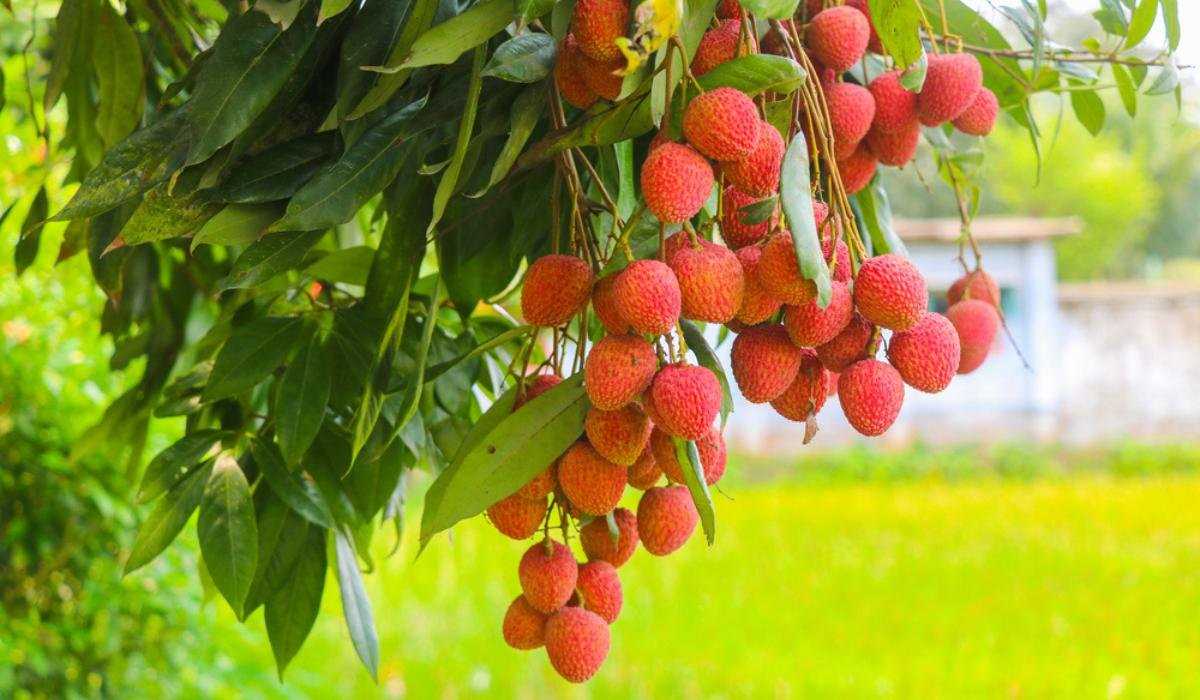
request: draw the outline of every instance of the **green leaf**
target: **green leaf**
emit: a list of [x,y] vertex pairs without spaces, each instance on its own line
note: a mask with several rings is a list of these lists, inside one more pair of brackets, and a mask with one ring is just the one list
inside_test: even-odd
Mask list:
[[297,318],[264,317],[237,328],[225,343],[218,354],[203,393],[204,401],[210,401],[230,397],[253,388],[282,364],[302,335],[303,323]]
[[895,60],[897,67],[904,68],[918,63],[924,55],[919,33],[922,14],[919,6],[911,0],[869,0],[869,7],[874,27],[887,54]]
[[197,523],[197,532],[201,551],[207,569],[216,587],[240,618],[243,612],[243,605],[255,572],[257,557],[257,526],[249,485],[238,463],[232,456],[225,454],[217,458],[203,492]]
[[734,409],[732,393],[725,370],[715,352],[704,337],[703,332],[695,322],[684,320],[681,324],[685,340],[689,348],[696,357],[698,364],[710,370],[717,378],[721,386],[722,392],[721,416],[723,425]]
[[782,95],[790,93],[802,85],[806,77],[804,69],[796,62],[790,58],[766,54],[756,54],[736,58],[721,64],[697,79],[704,90],[711,90],[717,87],[733,87],[753,96],[766,92],[773,92]]
[[[439,6],[439,0],[411,0],[411,9],[402,21],[398,38],[383,37],[383,45],[392,47],[382,65],[398,67],[409,54],[414,43],[431,26]],[[368,63],[356,63],[355,68],[371,77],[368,82],[369,90],[353,109],[346,118],[350,120],[358,119],[385,104],[392,95],[404,84],[411,73],[411,69],[396,70],[393,74],[366,70]]]
[[737,219],[746,224],[756,224],[768,221],[774,213],[778,205],[778,198],[775,195],[744,206],[738,209]]
[[455,367],[516,339],[524,337],[535,329],[531,326],[518,326],[498,334],[489,340],[474,347],[469,351],[453,359],[442,362],[429,368],[426,373],[426,381],[431,382]]
[[582,374],[576,374],[499,421],[480,442],[452,462],[439,476],[427,494],[421,527],[422,547],[436,534],[464,519],[479,514],[498,501],[513,493],[539,473],[578,439],[589,404],[582,386]]
[[308,0],[256,0],[253,4],[252,9],[264,14],[282,30],[288,29],[296,19],[301,9],[307,4]]
[[481,195],[505,177],[509,172],[524,148],[541,117],[545,96],[544,89],[539,85],[533,85],[521,92],[513,103],[510,118],[511,122],[508,136],[500,153],[494,162],[488,184],[484,189],[475,193],[475,197]]
[[1114,79],[1117,86],[1119,95],[1124,108],[1130,117],[1135,117],[1137,112],[1137,89],[1134,84],[1133,79],[1128,70],[1122,65],[1116,63],[1111,66]]
[[1161,0],[1162,14],[1168,41],[1168,47],[1172,53],[1177,50],[1180,42],[1181,33],[1181,29],[1178,10],[1178,0]]
[[320,280],[364,286],[376,252],[374,248],[366,245],[340,249],[323,256],[304,269],[306,275]]
[[512,82],[523,83],[533,83],[545,78],[553,68],[556,51],[556,45],[553,37],[546,33],[532,32],[511,38],[498,47],[482,72],[485,77],[495,77]]
[[809,175],[808,145],[803,133],[798,131],[786,150],[781,171],[781,198],[802,275],[816,284],[818,305],[822,308],[828,307],[832,294],[830,272],[823,256],[814,217]]
[[212,199],[230,203],[259,203],[290,198],[328,162],[329,158],[337,154],[338,140],[336,132],[326,132],[292,140],[266,150],[253,156],[238,164],[228,179],[208,193]]
[[325,535],[323,531],[309,527],[303,549],[288,576],[284,579],[282,587],[271,595],[266,601],[264,615],[265,624],[280,676],[302,645],[311,630],[319,612],[326,576],[327,561]]
[[124,568],[126,575],[150,562],[175,539],[199,504],[211,471],[210,465],[193,472],[169,490],[140,528]]
[[206,222],[194,236],[191,245],[193,252],[200,244],[246,246],[256,241],[269,225],[282,215],[284,206],[280,203],[269,203],[265,204],[232,204],[225,207]]
[[789,19],[796,11],[799,0],[741,0],[740,4],[744,10],[752,14],[757,18],[772,19]]
[[22,274],[35,260],[39,250],[42,232],[48,213],[48,198],[46,189],[44,185],[39,188],[32,201],[21,226],[19,239],[14,249],[14,265],[18,276]]
[[383,64],[399,40],[409,15],[415,4],[412,0],[394,0],[385,2],[366,2],[355,16],[342,42],[337,75],[337,113],[342,119],[346,119],[363,98],[379,81],[381,74],[363,70],[362,66]]
[[320,8],[316,22],[319,25],[329,18],[337,15],[346,10],[352,4],[353,0],[320,0]]
[[289,464],[297,464],[311,444],[322,422],[331,389],[331,369],[326,349],[319,335],[314,333],[312,337],[291,362],[280,381],[274,413],[279,442],[285,459]]
[[1180,83],[1180,77],[1179,72],[1174,63],[1169,62],[1161,68],[1157,77],[1150,87],[1146,90],[1145,94],[1149,96],[1172,93]]
[[257,552],[255,573],[243,607],[243,618],[249,617],[257,608],[265,603],[268,597],[284,585],[307,541],[310,523],[281,501],[271,489],[255,488],[254,503],[257,533]]
[[88,34],[86,30],[92,29],[93,4],[88,0],[63,0],[59,7],[53,26],[53,54],[49,74],[45,79],[43,102],[44,111],[48,112],[57,102],[62,93],[69,73],[76,64],[77,54],[84,54]]
[[465,110],[460,121],[454,150],[449,163],[443,171],[434,195],[432,215],[426,229],[426,234],[432,234],[441,220],[450,199],[457,187],[460,174],[474,128],[482,82],[482,71],[485,55],[484,50],[481,46],[475,50],[467,96]]
[[169,193],[167,183],[163,183],[148,191],[139,205],[120,232],[121,239],[128,245],[138,245],[187,235],[199,229],[206,221],[220,210],[220,205],[208,202],[196,194],[174,196]]
[[168,491],[189,475],[205,461],[215,456],[214,448],[223,440],[232,436],[231,432],[212,429],[201,429],[184,436],[155,456],[147,466],[137,494],[138,503],[145,503]]
[[228,277],[218,283],[218,289],[223,290],[253,287],[301,264],[305,255],[324,235],[324,231],[293,231],[266,235],[253,243],[238,257]]
[[858,203],[863,220],[868,230],[874,255],[893,253],[906,257],[908,256],[907,248],[894,229],[892,213],[887,191],[878,180],[854,196],[854,200]]
[[335,533],[337,574],[344,616],[353,646],[363,664],[369,671],[373,679],[377,679],[378,667],[378,639],[374,624],[372,608],[366,593],[358,566],[353,544],[344,532],[340,530]]
[[[1098,135],[1103,128],[1106,114],[1104,105],[1098,94],[1092,90],[1077,89],[1070,91],[1070,99],[1073,110],[1079,122],[1094,136]],[[1070,84],[1083,88],[1083,84],[1077,81],[1071,80]]]
[[684,480],[698,513],[707,542],[711,546],[715,540],[715,512],[711,494],[706,482],[700,454],[694,441],[685,441],[677,437],[673,437],[677,461],[683,468]]
[[465,52],[479,46],[506,27],[512,19],[514,9],[512,0],[484,0],[465,11],[428,30],[413,43],[410,54],[397,67],[385,66],[376,69],[382,72],[395,72],[399,70],[434,65],[446,65],[454,62]]
[[281,454],[273,443],[266,442],[256,437],[251,443],[250,448],[255,463],[262,471],[265,479],[273,492],[294,511],[310,523],[330,530],[335,526],[333,516],[314,485],[288,470]]
[[91,62],[96,74],[99,90],[99,107],[96,126],[106,146],[111,146],[125,137],[137,127],[142,115],[144,96],[143,62],[137,38],[132,28],[106,4],[103,4],[95,27]]
[[556,0],[516,0],[516,19],[523,23],[526,23],[544,16],[552,10],[556,3]]
[[1153,27],[1158,14],[1158,0],[1140,0],[1132,13],[1124,47],[1127,50],[1134,48],[1144,40]]

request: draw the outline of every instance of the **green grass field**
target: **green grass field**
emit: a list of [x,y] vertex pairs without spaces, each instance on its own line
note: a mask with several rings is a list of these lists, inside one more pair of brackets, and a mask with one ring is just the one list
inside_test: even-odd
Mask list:
[[503,540],[480,518],[437,540],[415,563],[412,540],[369,577],[384,660],[379,687],[359,667],[341,623],[335,582],[328,581],[323,617],[281,686],[269,679],[270,659],[259,613],[245,629],[222,606],[216,620],[237,663],[261,664],[263,673],[242,688],[248,695],[304,697],[585,697],[1200,697],[1200,476],[1183,474],[1136,478],[1084,474],[1069,478],[1008,480],[985,476],[954,483],[939,479],[821,484],[788,483],[730,488],[731,499],[718,497],[718,537],[710,550],[697,535],[682,552],[662,560],[640,552],[622,570],[626,607],[614,627],[612,653],[597,678],[582,688],[559,682],[541,651],[519,653],[504,647],[498,627],[507,603],[518,591],[515,565],[525,545]]

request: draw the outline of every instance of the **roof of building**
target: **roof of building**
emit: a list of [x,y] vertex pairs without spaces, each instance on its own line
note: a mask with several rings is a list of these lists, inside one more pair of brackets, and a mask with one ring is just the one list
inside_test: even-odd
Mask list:
[[[1082,229],[1082,222],[1076,217],[1049,218],[984,216],[976,218],[972,223],[971,230],[973,237],[979,242],[1015,242],[1041,240],[1079,233]],[[956,218],[906,219],[901,218],[894,221],[897,233],[906,241],[917,242],[957,242],[961,230],[960,220]]]

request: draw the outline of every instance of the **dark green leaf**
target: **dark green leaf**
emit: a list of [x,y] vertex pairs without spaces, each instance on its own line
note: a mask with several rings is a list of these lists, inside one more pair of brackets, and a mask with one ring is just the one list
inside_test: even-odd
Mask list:
[[443,171],[434,196],[432,214],[426,230],[427,235],[434,232],[444,213],[447,205],[456,188],[473,131],[482,83],[482,71],[485,55],[483,47],[479,47],[475,51],[470,80],[468,87],[465,111],[459,123],[457,138],[450,162]]
[[256,439],[251,442],[251,452],[256,465],[262,470],[263,475],[273,492],[288,506],[307,521],[330,530],[334,527],[334,520],[328,507],[312,484],[296,474],[289,471],[275,444]]
[[337,75],[337,112],[344,120],[379,80],[380,74],[370,71],[364,71],[362,66],[384,64],[393,46],[398,42],[410,12],[414,7],[413,0],[374,0],[365,3],[355,16],[343,41]]
[[204,224],[194,236],[191,245],[193,252],[200,244],[244,246],[255,242],[269,225],[281,216],[284,208],[282,203],[268,203],[264,204],[231,204],[222,209]]
[[150,562],[175,539],[199,504],[211,471],[211,464],[193,472],[169,490],[140,527],[124,570],[127,574]]
[[252,388],[268,376],[286,359],[303,333],[303,323],[297,318],[265,317],[253,321],[235,330],[218,353],[203,395],[207,402],[235,395]]
[[309,527],[303,550],[280,588],[267,599],[264,614],[265,624],[280,676],[288,664],[302,646],[318,615],[325,582],[327,566],[325,536],[323,531]]
[[715,352],[706,340],[700,327],[693,322],[685,320],[681,322],[685,340],[689,348],[696,357],[698,364],[712,371],[721,385],[722,394],[721,416],[723,425],[734,409],[732,394],[726,372]]
[[481,195],[506,176],[521,153],[542,116],[542,107],[545,103],[546,94],[541,85],[531,85],[521,92],[513,102],[510,127],[504,145],[492,166],[492,173],[485,188],[475,193],[475,197]]
[[53,55],[49,74],[45,79],[43,102],[44,110],[48,112],[56,103],[61,95],[69,73],[77,64],[75,59],[87,57],[76,55],[85,53],[81,46],[86,46],[87,30],[92,29],[93,4],[87,0],[63,0],[59,7],[53,26]]
[[305,255],[324,235],[325,231],[294,231],[268,234],[253,243],[238,257],[228,277],[220,282],[218,286],[222,290],[253,287],[301,264]]
[[825,308],[831,300],[832,292],[830,273],[823,256],[814,217],[809,175],[809,163],[807,142],[802,132],[798,132],[786,150],[781,171],[781,195],[784,212],[787,218],[801,273],[805,278],[814,282],[818,293],[818,306]]
[[298,463],[319,430],[330,394],[331,378],[330,364],[326,349],[319,335],[314,333],[312,337],[290,363],[280,382],[277,397],[275,415],[279,442],[286,461],[290,464]]
[[476,345],[468,352],[453,359],[442,362],[429,368],[426,374],[426,380],[431,382],[450,370],[459,365],[516,339],[521,338],[533,331],[533,326],[520,326],[503,332],[483,343]]
[[784,19],[791,18],[796,11],[799,0],[741,0],[740,4],[745,10],[757,17],[767,19]]
[[[409,54],[414,43],[431,26],[439,6],[439,0],[411,0],[411,10],[407,12],[400,27],[399,37],[393,39],[384,34],[381,38],[382,45],[391,47],[383,66],[399,66]],[[411,69],[398,70],[393,73],[384,73],[362,70],[370,64],[364,63],[354,65],[361,71],[372,77],[366,81],[370,88],[356,106],[346,103],[346,107],[354,106],[347,119],[358,119],[385,104],[392,95],[404,84],[411,73]],[[338,113],[342,113],[340,105]]]
[[1132,49],[1142,42],[1152,29],[1158,14],[1158,0],[1140,0],[1132,14],[1124,47],[1126,51]]
[[111,146],[124,138],[136,128],[142,116],[144,93],[143,64],[137,37],[131,27],[107,5],[103,3],[95,28],[91,61],[97,77],[99,92],[99,107],[96,126],[106,146]]
[[227,454],[217,458],[203,493],[197,523],[198,539],[206,567],[216,587],[241,618],[244,602],[254,575],[257,561],[257,527],[249,484],[235,459]]
[[701,458],[695,442],[673,437],[676,458],[683,469],[684,480],[698,513],[707,542],[711,546],[715,540],[715,512],[711,494],[706,482]]
[[211,429],[202,429],[184,436],[155,456],[147,466],[137,494],[139,503],[145,503],[168,491],[197,468],[206,460],[214,456],[213,449],[219,442],[231,436],[230,432]]
[[35,260],[39,251],[42,232],[48,213],[48,200],[46,188],[43,186],[38,189],[22,223],[19,238],[14,250],[14,265],[18,275],[22,274]]
[[258,203],[290,198],[336,154],[338,141],[336,132],[327,132],[288,141],[255,155],[238,164],[228,179],[209,193],[212,199],[233,203]]
[[443,65],[452,63],[465,52],[482,44],[507,26],[512,19],[514,8],[511,0],[484,0],[465,11],[428,30],[413,43],[409,54],[397,67],[385,66],[379,70],[386,72],[395,72],[399,70],[434,65]]
[[880,182],[878,181],[853,196],[860,208],[862,218],[868,230],[874,255],[893,253],[907,257],[908,253],[903,242],[895,231],[890,203],[886,190]]
[[546,33],[532,32],[511,38],[498,47],[483,71],[483,75],[519,83],[533,83],[545,78],[553,68],[556,49],[554,38]]
[[738,220],[749,225],[762,223],[768,221],[774,213],[778,205],[778,199],[775,195],[766,198],[745,206],[741,207],[736,215]]
[[365,285],[375,254],[375,249],[365,245],[341,249],[325,255],[304,269],[305,274],[317,279],[361,286]]
[[374,624],[372,608],[366,593],[358,566],[354,546],[345,533],[340,530],[335,534],[337,569],[337,575],[345,620],[354,647],[360,659],[373,678],[377,678],[378,666],[378,639]]
[[221,206],[206,201],[196,194],[175,196],[169,193],[168,185],[164,183],[147,192],[141,203],[121,230],[121,239],[128,245],[135,245],[184,236],[198,230],[202,224],[219,211]]
[[896,67],[903,68],[917,64],[925,54],[920,39],[919,30],[922,17],[920,7],[910,0],[869,0],[870,13],[873,20],[873,25],[887,54],[894,58]]
[[271,489],[259,487],[255,489],[254,502],[258,540],[257,545],[256,570],[243,607],[243,618],[249,617],[272,594],[284,585],[308,538],[309,523],[280,500]]

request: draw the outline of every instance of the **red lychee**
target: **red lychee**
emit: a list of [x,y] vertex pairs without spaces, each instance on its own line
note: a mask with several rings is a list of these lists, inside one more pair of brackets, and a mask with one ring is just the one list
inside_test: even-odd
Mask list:
[[771,406],[782,416],[795,422],[804,422],[821,410],[828,396],[831,373],[822,365],[814,350],[804,349],[800,368],[793,382],[781,395],[771,402]]
[[853,83],[843,82],[824,86],[829,112],[837,159],[842,160],[849,157],[871,128],[875,113],[875,103],[870,91],[863,87]]
[[535,500],[524,498],[516,493],[497,502],[487,509],[487,517],[497,530],[509,538],[520,540],[529,538],[537,532],[547,512],[547,501],[545,497]]
[[868,321],[888,329],[899,331],[906,330],[916,324],[928,307],[928,293],[924,278],[912,262],[897,254],[889,253],[865,260],[861,266],[854,287],[854,302],[858,310]]
[[583,608],[597,614],[610,624],[616,621],[622,607],[623,599],[620,581],[614,565],[602,560],[596,560],[580,566],[576,587]]
[[822,65],[839,73],[847,70],[862,58],[870,41],[870,24],[862,12],[848,6],[838,6],[821,11],[813,16],[805,34],[805,43]]
[[575,5],[570,28],[577,39],[580,50],[589,57],[597,61],[605,62],[620,58],[621,54],[615,42],[617,38],[625,35],[630,17],[629,3],[624,0],[578,0]]
[[584,81],[584,69],[581,61],[584,57],[573,34],[568,34],[559,45],[554,68],[555,83],[562,98],[572,105],[580,109],[586,109],[593,105],[599,97]]
[[740,19],[743,12],[738,0],[721,0],[716,9],[716,17],[723,19]]
[[697,246],[685,245],[669,258],[669,264],[678,281],[681,294],[681,311],[683,317],[706,322],[723,323],[732,319],[741,305],[744,286],[744,279],[742,267],[736,255],[724,246],[700,239]]
[[765,324],[750,328],[736,337],[731,350],[731,365],[735,380],[744,397],[752,403],[766,403],[777,397],[792,383],[799,368],[802,355],[799,348],[791,342],[783,324]]
[[513,410],[517,410],[525,404],[543,394],[559,384],[563,378],[553,374],[539,374],[534,376],[526,378],[523,392],[514,403]]
[[776,191],[779,186],[781,167],[785,146],[782,136],[769,122],[761,121],[758,138],[754,149],[744,158],[724,163],[722,169],[726,179],[742,192],[759,197],[764,197]]
[[[716,427],[711,427],[705,437],[695,441],[704,475],[705,481],[710,486],[718,482],[725,472],[727,461],[727,450],[724,438]],[[678,483],[685,483],[684,467],[679,462],[675,448],[674,439],[669,434],[656,429],[651,436],[651,446],[656,463],[671,482]]]
[[613,289],[615,307],[620,316],[638,333],[658,335],[669,332],[678,322],[682,305],[682,294],[676,274],[663,262],[656,260],[637,260],[625,268],[618,276]]
[[558,326],[566,323],[583,308],[590,296],[594,277],[588,264],[580,258],[572,255],[553,254],[541,257],[531,264],[526,274],[521,296],[522,313],[528,323],[537,326]]
[[884,132],[895,132],[909,128],[918,123],[916,111],[917,95],[905,89],[901,83],[902,71],[894,70],[882,74],[871,81],[868,88],[875,101],[875,114],[873,127]]
[[681,362],[665,366],[655,375],[650,391],[656,416],[655,425],[671,434],[685,439],[694,440],[705,435],[719,413],[722,400],[721,386],[714,374],[706,368]]
[[947,291],[948,304],[953,305],[965,298],[976,299],[987,302],[999,309],[1001,304],[1001,294],[999,286],[993,277],[984,270],[979,269],[965,275],[954,282]]
[[577,65],[583,80],[588,89],[603,99],[610,101],[616,100],[620,94],[624,78],[616,72],[625,67],[625,61],[621,56],[606,62],[594,60],[581,52]]
[[894,333],[888,343],[887,355],[890,362],[898,371],[905,383],[914,388],[927,393],[937,393],[948,387],[960,365],[960,342],[954,326],[945,316],[927,311],[910,330]]
[[525,600],[535,609],[544,613],[551,613],[567,603],[574,591],[577,578],[578,566],[570,550],[564,544],[551,540],[534,543],[523,555],[519,564],[518,573]]
[[567,607],[550,616],[545,626],[545,644],[548,657],[554,669],[567,681],[581,683],[595,674],[607,656],[610,645],[610,631],[604,619],[597,614],[579,607]]
[[1000,327],[1000,319],[995,307],[985,301],[977,299],[964,299],[950,306],[947,312],[947,317],[956,329],[960,343],[961,355],[958,374],[968,374],[981,366],[988,355]]
[[604,561],[618,568],[628,561],[636,550],[639,540],[636,515],[626,508],[618,508],[612,512],[617,527],[618,537],[614,539],[609,529],[606,518],[595,518],[580,529],[580,543],[585,553],[590,561]]
[[727,161],[743,158],[750,154],[757,144],[762,121],[753,100],[743,92],[731,87],[720,87],[701,94],[691,100],[683,112],[682,129],[686,140],[703,155],[714,160]]
[[733,59],[737,53],[740,37],[740,21],[736,19],[725,19],[719,26],[704,33],[697,47],[696,52],[692,60],[691,69],[694,75],[699,76],[704,74],[721,64]]
[[918,116],[924,126],[937,126],[957,118],[971,106],[982,86],[982,70],[978,60],[969,53],[937,54],[929,56],[925,83],[917,100]]
[[993,129],[998,115],[999,105],[997,97],[990,89],[983,87],[979,91],[969,107],[953,121],[954,126],[960,131],[966,134],[978,136],[987,136]]
[[639,535],[644,549],[652,555],[663,556],[678,550],[690,537],[698,521],[698,514],[687,487],[679,484],[662,487],[655,487],[646,491],[639,501],[637,512]]
[[554,465],[551,465],[514,494],[523,498],[531,500],[543,499],[553,492],[556,483],[554,475]]
[[592,304],[597,316],[604,327],[610,334],[622,334],[629,333],[632,329],[628,322],[622,318],[616,304],[615,295],[615,285],[617,274],[610,274],[599,279],[594,286],[592,296]]
[[786,307],[784,321],[787,333],[793,343],[799,347],[813,347],[825,344],[834,338],[846,327],[853,315],[853,303],[848,284],[834,281],[832,285],[832,293],[829,305],[823,310],[815,299],[803,304]]
[[738,250],[736,254],[743,267],[745,283],[742,304],[735,317],[738,322],[748,325],[753,325],[763,322],[775,314],[781,306],[781,302],[764,288],[758,278],[757,267],[763,250],[755,246],[747,246]]
[[636,403],[631,403],[614,411],[605,411],[594,407],[590,408],[585,420],[585,431],[589,442],[599,454],[609,461],[624,466],[632,465],[647,445],[652,426],[647,416]]
[[854,194],[864,189],[869,185],[877,170],[878,161],[865,144],[860,143],[851,155],[845,159],[838,161],[838,168],[847,194]]
[[873,23],[873,19],[870,14],[868,0],[846,0],[845,5],[856,9],[863,13],[867,19],[870,29],[870,39],[868,45],[868,50],[877,54],[883,54],[884,50],[879,36]]
[[901,408],[904,392],[903,380],[897,370],[886,363],[870,358],[855,363],[840,374],[838,385],[838,394],[842,409],[849,423],[860,433],[867,436],[877,436],[886,431],[894,422]]
[[629,404],[650,385],[657,367],[657,357],[652,346],[638,335],[610,335],[603,338],[592,347],[587,356],[584,369],[585,388],[593,406],[606,411],[614,411]]
[[529,650],[537,648],[544,644],[544,629],[548,616],[532,607],[523,596],[517,596],[507,609],[502,626],[502,634],[505,641],[512,649],[523,650]]
[[586,514],[596,516],[603,515],[614,509],[624,492],[627,481],[626,468],[603,458],[590,444],[581,441],[576,443],[561,457],[557,472],[558,482],[565,495],[578,510]]
[[853,363],[865,357],[869,345],[875,333],[875,327],[856,312],[851,320],[843,330],[829,342],[816,348],[816,352],[822,364],[828,369],[834,372],[840,372]]
[[873,127],[866,137],[866,144],[871,153],[883,164],[894,167],[901,167],[912,161],[916,154],[920,138],[920,131],[919,124],[915,122],[910,126],[894,132],[886,132]]
[[629,486],[643,491],[655,485],[662,476],[662,471],[658,466],[651,450],[647,446],[634,464],[629,467],[628,472]]
[[781,230],[771,237],[763,247],[757,268],[758,281],[770,294],[780,301],[787,304],[801,304],[816,297],[816,287],[812,282],[804,278],[801,273],[794,248],[791,233]]
[[848,283],[851,278],[851,264],[848,246],[844,240],[828,237],[822,238],[822,251],[832,274],[832,280],[836,282]]
[[760,200],[731,186],[725,187],[721,225],[721,235],[730,248],[737,249],[753,244],[766,237],[774,227],[778,225],[779,218],[778,207],[768,219],[758,223],[746,223],[743,208]]
[[690,146],[668,142],[650,151],[643,163],[640,178],[642,193],[648,209],[663,223],[680,223],[689,219],[700,211],[711,192],[714,182],[712,167],[704,157]]

